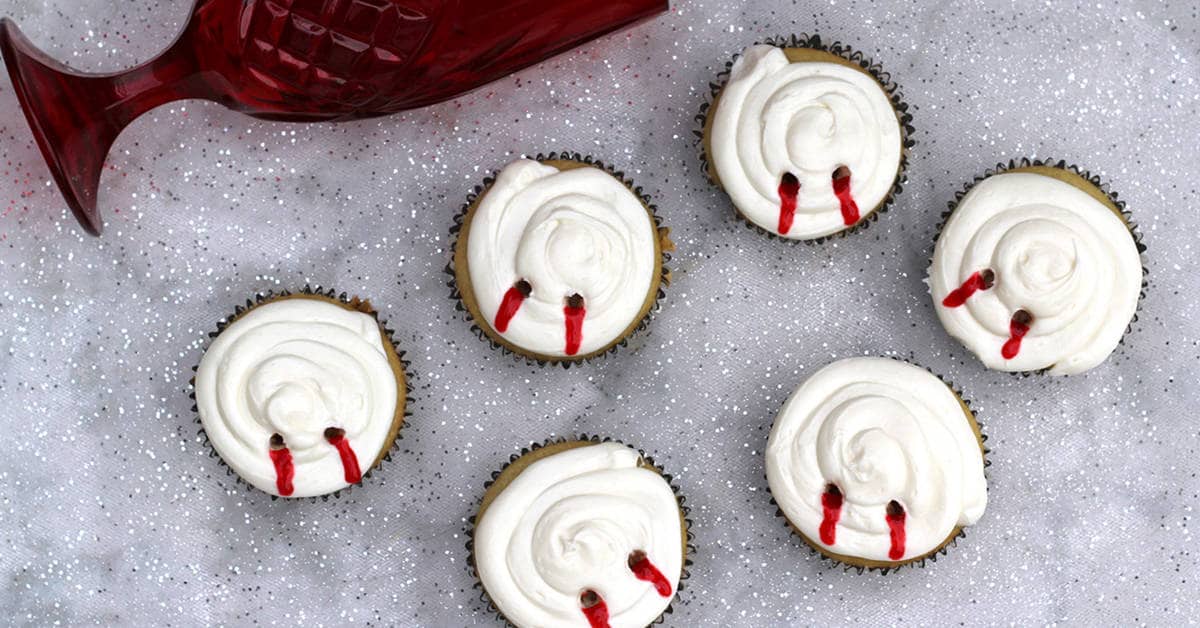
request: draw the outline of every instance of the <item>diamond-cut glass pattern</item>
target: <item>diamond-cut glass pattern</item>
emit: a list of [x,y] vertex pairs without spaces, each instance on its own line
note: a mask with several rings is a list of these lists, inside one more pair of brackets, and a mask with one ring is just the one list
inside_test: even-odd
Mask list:
[[256,76],[279,89],[352,106],[363,106],[378,93],[376,84],[400,71],[417,52],[432,27],[436,0],[260,0],[252,5],[244,52],[247,64]]

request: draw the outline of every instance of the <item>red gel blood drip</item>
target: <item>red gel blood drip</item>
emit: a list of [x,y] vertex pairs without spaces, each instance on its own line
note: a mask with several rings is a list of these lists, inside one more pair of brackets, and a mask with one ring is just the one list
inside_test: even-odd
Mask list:
[[897,501],[892,501],[888,503],[886,519],[890,530],[890,547],[888,555],[889,559],[895,561],[902,559],[904,555],[906,538],[905,531],[905,526],[906,514],[902,506]]
[[1001,351],[1003,359],[1012,359],[1018,355],[1023,337],[1028,333],[1032,320],[1032,316],[1024,310],[1018,310],[1013,316],[1010,322],[1010,337],[1004,344]]
[[361,473],[357,457],[345,435],[344,430],[337,428],[328,428],[325,432],[325,436],[328,442],[335,446],[339,454],[344,470],[344,478],[347,483],[356,484],[361,481]]
[[583,338],[582,327],[586,311],[582,296],[576,294],[568,298],[564,310],[566,330],[566,342],[565,351],[566,355],[574,355],[578,353]]
[[836,526],[840,517],[840,513],[843,503],[843,495],[836,485],[829,484],[822,495],[823,519],[819,529],[820,538],[823,543],[830,546],[834,545],[836,541]]
[[609,628],[609,614],[605,601],[594,591],[588,590],[581,595],[582,610],[589,623],[592,628]]
[[982,290],[986,290],[990,288],[994,279],[994,273],[990,269],[974,273],[959,287],[946,296],[942,302],[943,306],[952,308],[961,306],[976,292]]
[[784,173],[778,188],[778,193],[780,197],[780,213],[778,225],[778,233],[787,234],[793,224],[800,185],[798,180],[792,173]]
[[276,481],[277,491],[281,496],[290,496],[294,491],[293,483],[294,473],[294,465],[289,449],[281,446],[277,449],[273,447],[269,452],[277,477]]
[[510,322],[517,312],[523,301],[531,293],[531,286],[525,280],[520,280],[507,290],[495,318],[494,327],[500,333],[506,332]]
[[860,217],[858,206],[851,196],[850,188],[851,186],[851,177],[848,169],[844,171],[845,176],[833,178],[833,189],[836,197],[838,198],[843,219],[845,225],[852,225],[859,221]]
[[664,597],[670,597],[672,593],[672,589],[671,585],[665,576],[653,565],[644,552],[638,551],[632,554],[629,560],[629,566],[635,577],[640,580],[646,581],[651,583],[659,594]]

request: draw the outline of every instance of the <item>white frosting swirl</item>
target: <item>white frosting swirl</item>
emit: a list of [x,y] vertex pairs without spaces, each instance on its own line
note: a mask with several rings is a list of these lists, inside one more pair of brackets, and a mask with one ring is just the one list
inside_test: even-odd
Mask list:
[[372,317],[317,298],[290,298],[255,306],[221,332],[203,356],[195,376],[195,395],[201,422],[210,442],[225,462],[250,485],[278,496],[276,471],[269,452],[272,434],[281,434],[294,463],[294,492],[291,497],[323,495],[348,486],[338,450],[325,439],[324,431],[331,427],[342,428],[365,473],[387,443],[396,410],[398,387],[377,321]]
[[[962,342],[989,368],[1008,371],[1027,371],[1048,368],[1051,374],[1076,374],[1098,365],[1115,349],[1135,312],[1141,288],[1142,271],[1139,253],[1128,226],[1105,204],[1071,184],[1036,173],[1016,172],[994,175],[976,184],[957,206],[938,237],[928,278],[937,313],[948,333]],[[974,273],[987,269],[994,273],[994,286],[971,295],[962,306],[948,307],[942,301]],[[1010,336],[1010,320],[1019,309],[1032,314],[1032,323],[1014,358],[1005,360],[1001,349]]]
[[[682,571],[682,533],[679,507],[672,490],[661,474],[639,466],[640,456],[635,450],[617,443],[603,443],[563,451],[533,462],[505,487],[486,509],[474,533],[474,552],[480,580],[499,611],[514,624],[524,627],[589,626],[579,601],[584,590],[596,591],[607,605],[611,627],[643,628],[663,613],[675,594]],[[630,553],[641,550],[671,585],[671,596],[661,596],[650,582],[636,578],[627,563]]]
[[733,65],[728,82],[720,93],[710,133],[711,157],[722,186],[743,216],[773,233],[778,233],[781,201],[778,187],[785,172],[798,178],[800,187],[793,225],[783,236],[796,239],[811,239],[832,234],[847,228],[830,180],[839,165],[851,170],[851,192],[864,218],[886,198],[898,174],[901,158],[901,131],[899,121],[887,94],[874,78],[864,72],[833,62],[789,62],[782,48],[757,44],[746,49]]
[[526,280],[533,288],[501,336],[519,347],[542,355],[566,356],[564,300],[575,293],[583,296],[585,311],[578,356],[594,352],[617,340],[639,315],[661,260],[655,249],[656,229],[644,204],[623,183],[605,171],[591,166],[565,170],[524,158],[508,165],[500,172],[471,215],[467,247],[469,272],[474,298],[489,326],[495,328],[495,318],[505,294],[519,280]]
[[[852,358],[834,362],[809,377],[786,402],[773,424],[766,453],[767,476],[772,495],[790,522],[811,542],[820,544],[835,553],[872,560],[891,561],[887,505],[895,500],[905,509],[905,550],[900,561],[920,556],[937,548],[957,526],[973,525],[982,515],[988,502],[981,447],[956,394],[937,377],[916,366],[887,358]],[[843,497],[834,545],[825,545],[819,532],[824,516],[822,497],[829,483],[837,486]]]

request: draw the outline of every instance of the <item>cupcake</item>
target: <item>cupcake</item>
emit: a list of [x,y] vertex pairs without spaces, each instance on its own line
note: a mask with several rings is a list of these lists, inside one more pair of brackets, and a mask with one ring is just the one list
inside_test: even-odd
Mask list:
[[577,362],[611,351],[646,322],[667,279],[663,255],[674,247],[647,199],[620,177],[587,158],[552,154],[548,158],[520,159],[506,166],[468,201],[458,229],[452,266],[455,293],[480,331],[496,345],[539,362]]
[[276,497],[309,497],[326,495],[361,482],[363,475],[379,464],[392,447],[405,418],[407,382],[401,357],[367,301],[308,292],[267,297],[239,312],[219,329],[196,370],[193,393],[202,428],[216,454],[245,482]]
[[948,333],[959,340],[989,368],[1004,371],[1047,371],[1053,375],[1078,374],[1102,363],[1118,345],[1136,313],[1143,284],[1143,268],[1137,239],[1121,205],[1096,183],[1060,162],[1054,165],[1026,161],[977,180],[952,208],[937,238],[928,279],[937,314]]
[[860,568],[888,570],[934,557],[959,536],[963,527],[977,523],[987,504],[983,437],[970,409],[952,388],[930,372],[905,362],[884,358],[853,358],[837,361],[812,374],[789,398],[774,421],[766,452],[767,476],[772,496],[789,525],[810,547],[833,561]]
[[801,240],[818,239],[851,229],[884,209],[899,191],[911,132],[907,108],[901,101],[896,87],[879,67],[839,44],[825,48],[818,38],[792,38],[782,43],[752,45],[737,56],[703,116],[702,141],[709,178],[727,193],[740,216],[751,224],[780,237]]
[[621,443],[583,439],[550,443],[524,451],[497,474],[483,496],[473,532],[472,563],[485,594],[502,618],[517,626],[641,627],[653,623],[666,614],[684,576],[688,550],[688,526],[681,500],[662,472],[639,452]]

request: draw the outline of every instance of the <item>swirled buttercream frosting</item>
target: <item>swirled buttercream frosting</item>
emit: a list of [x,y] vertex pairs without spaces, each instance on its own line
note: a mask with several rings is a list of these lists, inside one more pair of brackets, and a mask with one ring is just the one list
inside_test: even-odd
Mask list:
[[810,542],[836,554],[873,561],[902,562],[928,554],[943,545],[958,527],[974,524],[985,511],[987,496],[982,448],[959,397],[937,377],[917,366],[887,358],[851,358],[832,363],[810,376],[789,398],[774,421],[766,453],[766,468],[771,493],[789,522]]
[[857,223],[883,203],[896,180],[901,162],[901,126],[888,95],[870,74],[834,61],[790,62],[784,50],[767,44],[748,47],[733,64],[729,78],[718,97],[709,139],[710,157],[722,186],[742,215],[762,228],[788,238],[811,239],[833,234]]
[[1051,374],[1074,374],[1097,366],[1116,348],[1136,311],[1143,276],[1140,255],[1128,225],[1107,205],[1073,184],[1034,172],[1008,172],[988,177],[974,186],[958,203],[938,236],[928,280],[938,316],[948,333],[977,355],[988,368],[1007,371],[1049,370]]
[[564,450],[534,461],[506,485],[482,513],[474,535],[475,563],[480,580],[501,615],[520,627],[601,626],[643,628],[665,612],[677,588],[682,572],[682,527],[679,507],[671,487],[659,473],[643,466],[638,452],[620,443],[602,443]]
[[644,307],[662,260],[656,248],[656,228],[645,205],[627,186],[609,173],[592,166],[563,169],[524,158],[503,168],[469,217],[467,261],[473,297],[491,329],[517,347],[533,353],[557,357],[587,355],[605,348],[621,338],[642,315]]
[[246,482],[268,493],[288,497],[324,495],[358,482],[390,442],[400,388],[377,322],[372,316],[317,298],[298,297],[271,301],[252,308],[223,329],[203,356],[194,379],[196,404],[204,430],[215,451]]

